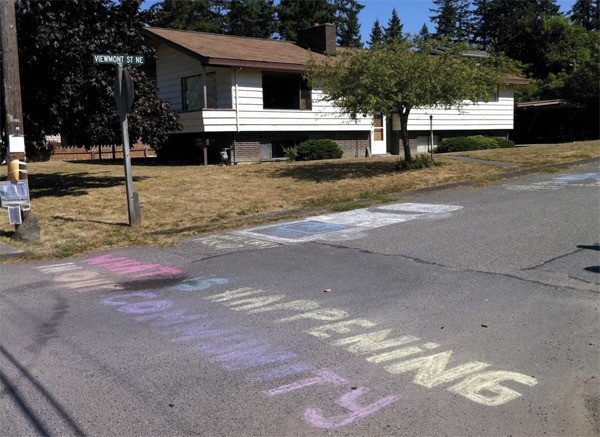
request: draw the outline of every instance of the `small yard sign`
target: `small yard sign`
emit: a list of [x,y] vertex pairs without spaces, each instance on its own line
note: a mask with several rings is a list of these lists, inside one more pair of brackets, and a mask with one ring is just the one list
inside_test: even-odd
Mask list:
[[135,65],[145,65],[145,55],[107,54],[93,54],[93,64],[108,64]]

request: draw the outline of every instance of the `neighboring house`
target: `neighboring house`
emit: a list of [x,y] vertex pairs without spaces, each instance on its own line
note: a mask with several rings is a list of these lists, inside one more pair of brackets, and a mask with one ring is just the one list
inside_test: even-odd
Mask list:
[[[273,160],[284,156],[283,149],[309,138],[327,138],[336,141],[342,148],[346,157],[363,157],[369,154],[398,154],[400,150],[397,119],[388,123],[385,117],[360,117],[354,120],[323,99],[323,91],[310,87],[302,75],[307,61],[336,53],[336,33],[333,24],[322,24],[300,32],[297,43],[159,28],[144,28],[144,32],[157,48],[156,75],[160,98],[168,102],[179,115],[183,130],[171,136],[168,150],[171,157],[202,159],[205,152],[210,162],[218,162],[219,149],[230,148],[232,161],[237,163]],[[409,119],[410,142],[417,153],[426,151],[430,127],[429,114],[433,114],[434,141],[444,137],[476,133],[505,137],[513,127],[514,103],[512,89],[502,89],[488,102],[467,106],[460,110],[413,110]]]

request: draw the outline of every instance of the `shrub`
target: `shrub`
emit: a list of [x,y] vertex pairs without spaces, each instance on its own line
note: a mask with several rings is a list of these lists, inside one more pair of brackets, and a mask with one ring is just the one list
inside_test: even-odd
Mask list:
[[299,161],[304,161],[328,159],[337,159],[342,157],[343,152],[339,145],[335,142],[327,139],[312,139],[303,142],[298,145],[296,149],[296,159]]
[[293,146],[289,147],[283,147],[283,152],[285,157],[287,157],[289,161],[296,161],[298,158],[298,147],[296,146]]
[[436,152],[441,153],[465,151],[500,148],[507,148],[514,147],[514,143],[513,141],[500,138],[477,135],[478,136],[457,137],[444,139],[437,148]]
[[410,163],[408,163],[404,160],[400,161],[397,166],[397,170],[416,170],[430,167],[436,164],[429,155],[423,154],[419,154],[414,157]]

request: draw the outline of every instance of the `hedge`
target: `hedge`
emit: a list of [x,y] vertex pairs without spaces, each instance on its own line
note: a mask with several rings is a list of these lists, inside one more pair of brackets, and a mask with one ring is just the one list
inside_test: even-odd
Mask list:
[[478,135],[477,136],[457,137],[444,139],[437,148],[436,153],[442,153],[477,150],[501,148],[510,148],[515,146],[513,141],[500,138]]

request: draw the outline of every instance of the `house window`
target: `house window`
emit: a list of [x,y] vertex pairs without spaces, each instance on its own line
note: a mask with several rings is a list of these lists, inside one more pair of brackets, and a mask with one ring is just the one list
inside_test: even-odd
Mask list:
[[291,109],[312,110],[311,90],[307,81],[303,78],[301,74],[293,73],[285,73],[263,72],[262,76],[263,96],[263,105],[264,109]]
[[217,97],[216,74],[215,72],[205,73],[206,81],[206,104],[204,104],[204,88],[202,82],[202,75],[198,75],[187,77],[181,79],[182,85],[182,110],[185,112],[194,111],[198,111],[205,108],[217,108]]
[[217,87],[216,72],[211,72],[205,74],[206,78],[207,86],[206,92],[207,96],[206,108],[217,108]]
[[383,141],[384,139],[384,122],[383,115],[380,114],[373,117],[373,140],[376,141]]

